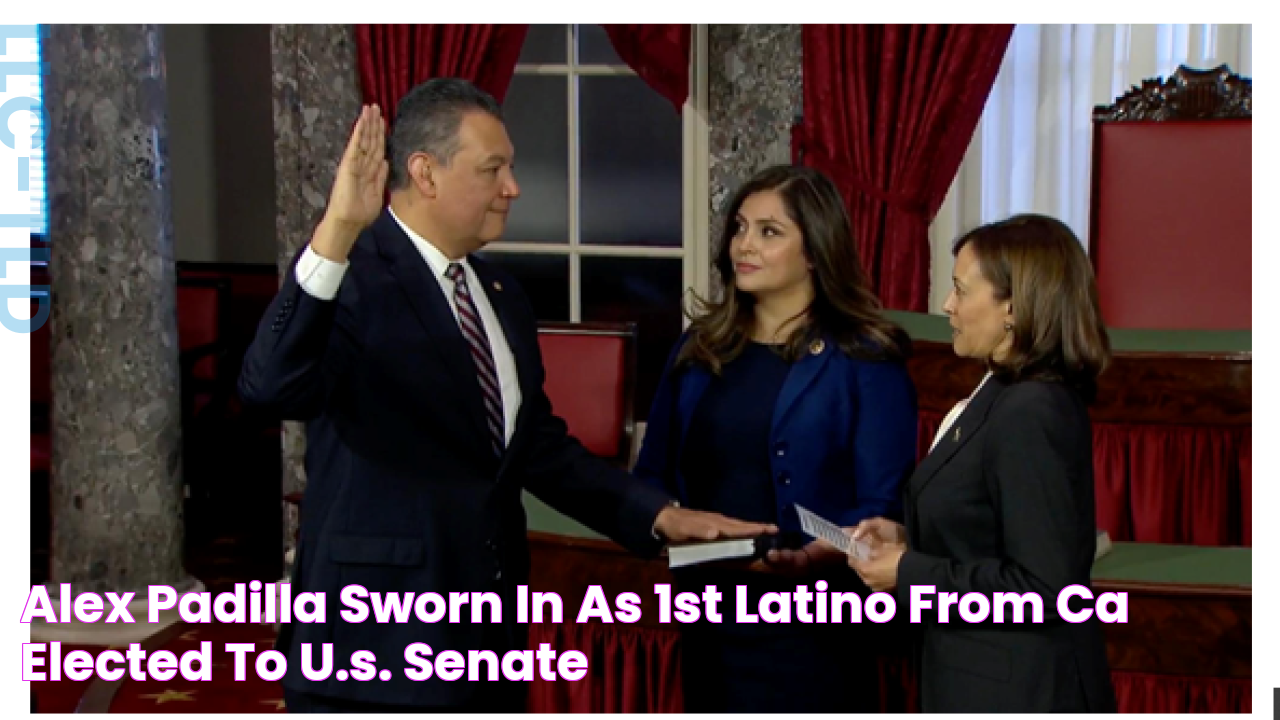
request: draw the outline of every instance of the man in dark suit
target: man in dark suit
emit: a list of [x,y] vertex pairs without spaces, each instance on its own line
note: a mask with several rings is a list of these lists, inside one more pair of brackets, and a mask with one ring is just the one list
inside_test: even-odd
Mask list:
[[[442,79],[424,83],[400,101],[389,153],[378,107],[364,107],[339,166],[324,218],[286,277],[245,359],[239,390],[246,401],[271,409],[281,418],[308,421],[305,491],[292,592],[325,592],[325,622],[285,624],[277,644],[290,663],[283,681],[287,706],[293,711],[428,709],[522,711],[524,682],[406,677],[405,649],[416,642],[430,646],[420,654],[432,663],[443,651],[491,650],[500,661],[505,651],[526,649],[527,631],[515,621],[515,589],[528,581],[529,563],[521,488],[639,554],[654,555],[665,541],[756,535],[776,528],[679,508],[665,495],[586,452],[554,414],[542,388],[544,376],[532,307],[513,278],[470,254],[500,237],[511,202],[520,194],[512,171],[514,153],[496,101],[464,80]],[[436,593],[447,603],[453,594],[490,592],[501,599],[502,623],[472,622],[473,601],[462,608],[460,620],[385,622],[344,618],[343,589],[357,585],[371,592]],[[376,667],[390,670],[388,679],[348,679],[352,652],[374,652]],[[307,678],[303,644],[310,643],[312,667],[321,667],[320,648],[332,643],[333,673]],[[389,178],[390,207],[381,205]]]

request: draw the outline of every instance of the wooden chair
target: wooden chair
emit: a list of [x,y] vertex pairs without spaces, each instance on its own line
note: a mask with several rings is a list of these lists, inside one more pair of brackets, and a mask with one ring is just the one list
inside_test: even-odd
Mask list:
[[634,435],[634,400],[637,360],[637,327],[635,323],[601,322],[580,323],[544,322],[539,324],[539,338],[546,375],[544,389],[552,404],[553,412],[566,422],[570,432],[591,452],[625,467],[630,462]]
[[1251,328],[1252,205],[1251,82],[1222,66],[1212,70],[1193,70],[1183,66],[1167,79],[1148,79],[1110,105],[1094,108],[1090,244],[1104,319],[1109,327],[1175,330],[1245,330]]

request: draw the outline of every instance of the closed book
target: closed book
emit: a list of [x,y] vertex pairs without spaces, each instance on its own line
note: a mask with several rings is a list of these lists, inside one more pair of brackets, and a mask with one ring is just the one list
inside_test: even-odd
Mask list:
[[775,535],[762,535],[758,537],[681,543],[668,546],[667,551],[670,568],[676,568],[709,563],[729,561],[747,561],[764,558],[770,550],[782,546],[779,537]]

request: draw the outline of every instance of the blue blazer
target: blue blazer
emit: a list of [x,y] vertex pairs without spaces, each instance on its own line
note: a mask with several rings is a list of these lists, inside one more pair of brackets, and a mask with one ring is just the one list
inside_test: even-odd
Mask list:
[[[856,360],[841,350],[831,337],[826,337],[819,352],[809,352],[792,366],[774,405],[769,454],[777,504],[777,525],[783,533],[801,533],[796,503],[844,527],[853,526],[865,518],[881,516],[901,521],[901,488],[915,466],[917,449],[917,406],[915,388],[903,363]],[[700,366],[686,366],[675,372],[672,364],[687,336],[687,332],[671,353],[652,406],[634,474],[688,504],[687,481],[680,471],[680,459],[691,418],[713,376]]]

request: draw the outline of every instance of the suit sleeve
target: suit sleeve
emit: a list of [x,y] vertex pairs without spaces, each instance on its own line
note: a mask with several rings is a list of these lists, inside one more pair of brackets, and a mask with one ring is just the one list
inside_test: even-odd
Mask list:
[[296,256],[279,291],[269,306],[246,353],[238,382],[238,392],[244,402],[280,419],[306,421],[319,413],[333,388],[360,352],[362,324],[357,316],[358,292],[353,278],[341,274],[346,268],[317,267],[318,262],[305,263],[304,280],[310,282],[310,292],[299,281],[299,263],[314,259],[308,255],[309,246]]
[[853,472],[857,490],[857,506],[832,519],[844,527],[852,527],[866,518],[883,517],[901,522],[901,487],[915,466],[918,426],[916,393],[909,374],[902,364],[890,362],[858,363],[856,418],[853,437],[854,459]]
[[670,443],[672,432],[679,424],[677,396],[679,381],[674,371],[674,362],[688,336],[684,334],[670,353],[649,412],[642,443],[633,472],[636,477],[654,487],[675,495],[674,478],[670,476],[671,454],[679,450]]
[[1040,595],[1045,622],[1061,622],[1056,603],[1061,591],[1079,581],[1071,566],[1081,553],[1077,516],[1091,509],[1075,507],[1072,471],[1082,460],[1071,456],[1070,440],[1076,433],[1070,418],[1031,382],[1006,390],[1015,395],[993,412],[983,465],[992,476],[998,499],[1004,557],[961,561],[907,550],[898,567],[898,596],[904,608],[909,606],[911,585],[934,585],[934,592],[981,593],[992,601],[994,592]]
[[[544,374],[540,350],[534,350],[538,353],[536,393],[524,400],[530,416],[530,450],[524,469],[527,490],[551,507],[615,541],[633,553],[649,557],[656,556],[664,543],[652,531],[658,513],[672,501],[671,497],[659,488],[636,479],[632,475],[587,451],[576,438],[569,435],[566,423],[552,412],[551,403],[542,389]],[[538,348],[536,340],[531,345]]]

